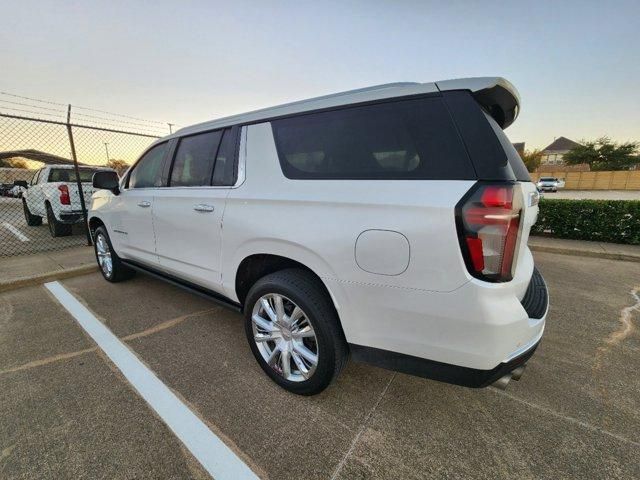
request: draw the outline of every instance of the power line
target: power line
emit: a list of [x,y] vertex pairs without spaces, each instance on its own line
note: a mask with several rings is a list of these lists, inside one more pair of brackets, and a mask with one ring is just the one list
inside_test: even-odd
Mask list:
[[[166,125],[166,122],[145,119],[137,117],[121,114],[85,107],[73,105],[72,106],[73,109],[78,109],[96,112],[118,117],[126,118],[139,121],[155,124]],[[67,104],[38,99],[14,94],[6,92],[0,91],[0,95],[5,95],[16,98],[20,98],[26,100],[43,103],[62,106],[67,108]],[[36,108],[42,108],[44,107],[30,106]]]
[[161,127],[157,127],[152,125],[144,124],[122,120],[112,118],[108,118],[80,113],[74,113],[72,106],[72,114],[71,112],[72,117],[76,116],[77,117],[89,118],[102,120],[109,121],[115,121],[124,124],[131,125],[139,127],[148,128],[156,128],[160,129]]
[[0,94],[10,96],[12,97],[24,99],[32,101],[44,103],[56,105],[61,105],[65,107],[68,106],[65,104],[42,100],[29,97],[22,96],[5,92],[0,91]]
[[0,97],[0,102],[5,103],[33,108],[41,109],[42,110],[53,111],[61,114],[65,114],[63,110],[46,107],[42,107],[35,105],[28,104],[19,102],[14,102],[7,100],[1,99]]
[[29,113],[35,115],[48,116],[53,117],[60,118],[60,116],[63,116],[63,112],[57,115],[47,113],[30,111],[30,110],[19,109],[0,105],[0,109],[16,111],[25,113]]
[[90,108],[73,105],[71,106],[75,109],[79,109],[101,113],[130,119],[156,124],[165,124],[165,122],[150,120],[126,115],[122,114],[118,114],[106,111]]

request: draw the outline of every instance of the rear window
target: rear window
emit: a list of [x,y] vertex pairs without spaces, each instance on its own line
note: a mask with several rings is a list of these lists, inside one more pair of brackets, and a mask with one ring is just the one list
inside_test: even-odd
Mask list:
[[[49,174],[49,182],[77,182],[75,169],[70,168],[68,169],[52,169]],[[80,176],[80,181],[84,183],[91,183],[93,175],[97,170],[93,169],[79,168]]]
[[493,118],[486,113],[484,113],[496,135],[506,155],[509,167],[511,168],[516,179],[520,181],[531,181],[529,173],[521,157],[502,129]]
[[440,97],[398,101],[309,114],[272,121],[272,127],[280,161],[285,176],[292,179],[368,179],[372,180],[405,179],[475,179],[475,173],[454,125]]

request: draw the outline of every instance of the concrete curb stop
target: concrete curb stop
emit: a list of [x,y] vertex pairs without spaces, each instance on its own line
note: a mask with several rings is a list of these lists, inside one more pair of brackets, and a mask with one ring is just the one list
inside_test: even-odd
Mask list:
[[97,264],[91,264],[70,268],[62,269],[44,273],[14,279],[7,281],[0,281],[0,292],[3,292],[29,286],[39,285],[51,281],[64,279],[87,274],[97,272],[98,268]]
[[640,262],[640,256],[630,255],[620,253],[596,252],[585,250],[579,250],[549,246],[530,245],[530,249],[533,251],[561,254],[575,256],[579,256],[617,260],[636,262]]

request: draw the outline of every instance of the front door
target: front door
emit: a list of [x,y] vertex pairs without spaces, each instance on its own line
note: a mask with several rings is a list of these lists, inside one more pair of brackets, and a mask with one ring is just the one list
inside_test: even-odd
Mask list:
[[221,269],[222,223],[226,200],[230,190],[230,178],[225,172],[232,171],[232,162],[235,155],[235,130],[219,130],[188,136],[180,139],[176,149],[167,187],[156,191],[154,201],[153,212],[157,252],[161,268],[167,273],[217,292],[221,292]]
[[167,142],[154,147],[144,154],[134,167],[129,175],[128,179],[120,194],[113,198],[113,216],[111,237],[116,251],[123,258],[133,260],[153,267],[158,266],[158,262],[153,221],[154,197],[155,193],[161,190],[164,161],[167,153]]

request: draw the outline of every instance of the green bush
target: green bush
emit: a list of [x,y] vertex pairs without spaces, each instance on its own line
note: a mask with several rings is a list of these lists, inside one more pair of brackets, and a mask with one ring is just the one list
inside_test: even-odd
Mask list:
[[541,199],[540,204],[540,210],[537,222],[532,230],[532,234],[539,234],[562,238],[630,244],[640,244],[640,201],[590,200]]

